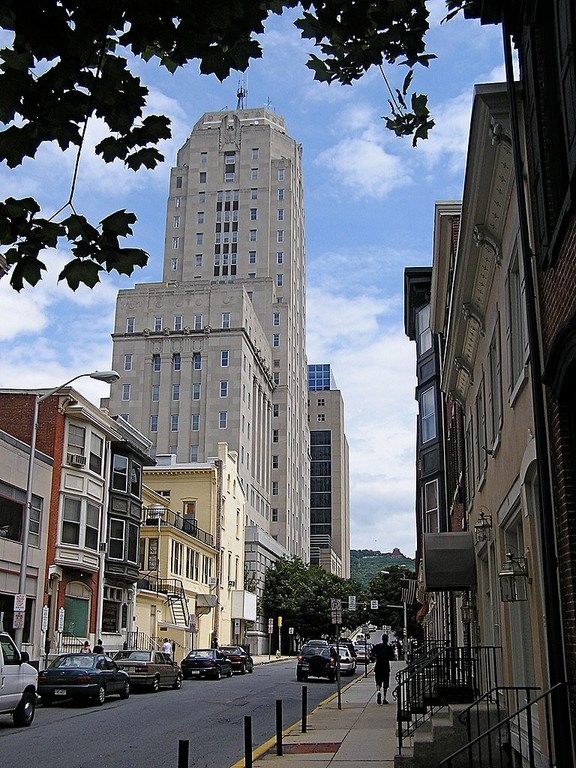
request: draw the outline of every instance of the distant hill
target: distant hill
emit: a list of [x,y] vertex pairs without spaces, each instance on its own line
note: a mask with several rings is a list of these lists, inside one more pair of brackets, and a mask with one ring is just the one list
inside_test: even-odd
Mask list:
[[377,575],[380,571],[392,566],[406,566],[407,570],[414,572],[414,560],[405,556],[396,548],[390,553],[383,553],[379,551],[365,550],[351,550],[351,578],[356,581],[364,587],[367,587],[372,578]]

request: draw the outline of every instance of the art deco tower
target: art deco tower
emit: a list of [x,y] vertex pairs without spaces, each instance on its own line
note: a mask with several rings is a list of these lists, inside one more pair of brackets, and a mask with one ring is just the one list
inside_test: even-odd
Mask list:
[[287,553],[309,559],[309,435],[307,419],[307,369],[305,353],[305,246],[301,147],[287,135],[283,118],[265,109],[242,109],[204,114],[179,152],[171,173],[166,222],[163,283],[141,284],[118,295],[113,341],[113,367],[121,373],[121,379],[111,390],[110,409],[121,414],[153,441],[156,455],[172,454],[178,463],[201,462],[218,455],[218,443],[224,441],[239,454],[239,472],[247,498],[246,523],[270,534]]

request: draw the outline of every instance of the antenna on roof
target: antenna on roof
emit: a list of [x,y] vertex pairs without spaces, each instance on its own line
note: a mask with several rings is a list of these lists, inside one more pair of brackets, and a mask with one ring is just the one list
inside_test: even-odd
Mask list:
[[237,94],[237,109],[240,110],[245,108],[245,100],[247,96],[247,90],[245,86],[245,81],[243,80],[239,80]]

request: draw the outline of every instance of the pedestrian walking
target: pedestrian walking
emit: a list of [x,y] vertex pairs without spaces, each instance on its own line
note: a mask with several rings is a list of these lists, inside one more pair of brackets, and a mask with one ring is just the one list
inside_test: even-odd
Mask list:
[[162,652],[164,653],[171,654],[172,652],[172,646],[168,638],[165,637],[164,640],[162,648]]
[[375,662],[374,671],[377,694],[377,704],[388,704],[387,693],[389,687],[390,673],[390,662],[394,657],[394,652],[391,646],[389,645],[387,636],[383,635],[381,642],[373,646],[371,654],[371,658]]
[[92,652],[88,640],[86,640],[83,645],[80,652],[84,654],[88,654]]
[[96,644],[93,648],[93,652],[96,653],[104,653],[104,649],[103,646],[102,641],[99,637]]

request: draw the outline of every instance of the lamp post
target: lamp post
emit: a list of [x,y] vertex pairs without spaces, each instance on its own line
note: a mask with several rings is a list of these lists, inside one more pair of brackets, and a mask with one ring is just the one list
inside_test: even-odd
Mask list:
[[[25,606],[26,602],[26,590],[29,536],[33,489],[34,464],[38,427],[38,421],[39,403],[73,382],[80,378],[87,377],[110,384],[118,380],[121,376],[115,371],[95,371],[77,375],[59,386],[43,394],[35,393],[34,398],[33,418],[27,478],[26,497],[24,513],[22,537],[22,549],[18,588],[18,593]],[[22,642],[23,626],[15,629],[15,641],[20,649]]]

